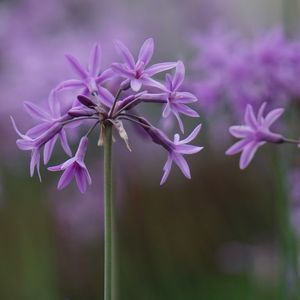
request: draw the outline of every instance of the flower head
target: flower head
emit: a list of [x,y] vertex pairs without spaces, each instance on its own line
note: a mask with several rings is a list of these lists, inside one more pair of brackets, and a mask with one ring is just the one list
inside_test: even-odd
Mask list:
[[82,88],[84,88],[84,94],[92,93],[94,92],[98,92],[98,85],[113,77],[113,74],[110,68],[102,72],[101,71],[101,64],[102,52],[100,44],[96,43],[93,47],[90,53],[89,62],[87,68],[83,67],[77,59],[72,55],[66,53],[66,57],[72,68],[79,78],[80,79],[72,79],[64,81],[57,86],[56,89],[58,91],[65,89]]
[[157,87],[162,85],[160,83],[152,79],[151,77],[156,74],[173,68],[177,65],[173,62],[167,62],[155,64],[149,67],[147,67],[153,55],[154,47],[154,43],[152,38],[148,38],[143,44],[139,52],[137,61],[134,60],[133,56],[129,50],[122,42],[118,41],[115,42],[116,49],[122,57],[125,63],[112,63],[112,70],[117,74],[129,80],[132,90],[136,92],[140,90],[143,84]]
[[185,75],[185,69],[184,64],[180,61],[178,61],[174,75],[167,74],[166,77],[165,86],[160,87],[163,89],[164,93],[156,94],[149,94],[144,97],[160,100],[158,99],[164,99],[166,102],[163,112],[162,116],[165,118],[169,117],[171,113],[176,117],[181,131],[184,132],[184,127],[180,115],[181,114],[192,117],[199,117],[199,114],[194,110],[186,105],[197,101],[197,98],[192,94],[188,92],[183,92],[179,90],[183,82]]
[[235,137],[241,139],[241,141],[237,142],[226,151],[226,155],[233,155],[242,152],[240,160],[240,168],[245,169],[250,163],[259,147],[263,145],[268,142],[271,143],[282,143],[284,140],[283,136],[279,134],[271,132],[270,129],[271,125],[284,113],[284,109],[280,108],[270,111],[265,117],[263,116],[266,105],[266,103],[263,103],[260,108],[256,118],[255,116],[253,108],[251,105],[247,105],[244,118],[245,125],[237,126],[231,126],[229,129],[230,133]]
[[59,165],[50,167],[49,166],[48,170],[53,171],[64,171],[58,183],[58,190],[62,189],[68,185],[71,181],[73,177],[75,177],[77,185],[81,193],[85,193],[88,184],[90,185],[92,182],[90,175],[84,162],[85,155],[87,150],[88,138],[85,136],[81,138],[79,146],[75,156],[71,158],[65,162]]

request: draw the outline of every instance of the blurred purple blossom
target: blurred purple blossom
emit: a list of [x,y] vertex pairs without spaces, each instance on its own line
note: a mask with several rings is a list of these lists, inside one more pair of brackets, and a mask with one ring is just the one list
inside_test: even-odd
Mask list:
[[214,110],[221,105],[226,104],[232,114],[239,117],[248,103],[257,108],[264,102],[266,102],[274,107],[280,105],[287,106],[288,102],[300,96],[300,91],[297,78],[299,78],[300,66],[299,62],[300,58],[299,50],[300,44],[300,40],[289,40],[282,29],[275,29],[265,34],[258,35],[253,38],[247,37],[235,31],[225,30],[224,27],[216,26],[210,33],[194,36],[192,41],[196,51],[196,56],[193,62],[193,73],[194,77],[191,83],[203,109],[209,111]]

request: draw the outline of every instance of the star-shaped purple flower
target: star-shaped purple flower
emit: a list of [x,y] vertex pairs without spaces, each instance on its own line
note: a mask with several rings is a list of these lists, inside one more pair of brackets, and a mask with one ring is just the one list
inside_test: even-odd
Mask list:
[[44,145],[44,150],[43,154],[44,158],[44,164],[48,163],[57,140],[59,137],[62,147],[68,156],[73,155],[69,146],[66,133],[61,122],[70,118],[68,115],[61,116],[60,103],[56,98],[56,94],[53,90],[48,97],[48,110],[44,109],[29,101],[24,102],[24,106],[26,110],[31,116],[33,118],[42,122],[30,129],[23,135],[18,129],[13,118],[11,118],[15,130],[21,138],[17,140],[17,146],[22,150],[31,150],[30,175],[33,176],[35,167],[41,180],[39,168],[40,164],[40,150]]
[[56,89],[58,91],[65,89],[81,88],[85,88],[83,93],[87,94],[95,92],[98,92],[98,86],[104,82],[112,78],[114,74],[110,68],[102,72],[101,71],[101,62],[102,52],[100,44],[95,44],[90,53],[89,62],[87,68],[83,67],[77,59],[73,56],[69,54],[66,54],[66,57],[71,66],[76,74],[78,75],[79,79],[72,79],[64,81],[57,86]]
[[77,185],[81,193],[85,192],[89,183],[89,186],[92,182],[90,175],[84,161],[85,156],[87,149],[88,142],[88,138],[85,136],[81,138],[79,146],[75,156],[71,158],[65,162],[59,165],[50,167],[49,166],[48,170],[53,171],[64,171],[58,183],[57,188],[60,190],[66,187],[71,181],[75,177]]
[[162,86],[164,93],[156,94],[149,94],[144,96],[144,98],[148,99],[165,99],[167,102],[165,106],[162,114],[164,118],[169,117],[171,113],[175,116],[178,122],[181,131],[184,132],[184,128],[183,123],[180,116],[180,113],[191,117],[199,117],[199,114],[194,110],[188,107],[186,104],[195,103],[198,99],[194,95],[188,92],[183,92],[179,90],[183,82],[185,75],[185,69],[184,64],[180,61],[178,61],[176,68],[175,74],[173,76],[169,74],[166,75],[166,79],[165,86]]
[[155,64],[151,66],[146,68],[150,61],[153,55],[154,47],[154,43],[152,38],[148,38],[143,44],[139,52],[138,59],[136,63],[133,56],[129,50],[122,42],[118,41],[115,42],[116,49],[122,57],[125,63],[112,63],[112,70],[117,74],[126,79],[130,81],[130,86],[133,91],[138,92],[141,88],[143,84],[151,86],[159,87],[163,86],[160,83],[152,79],[151,77],[156,74],[173,68],[176,66],[176,62],[168,62]]
[[186,161],[182,154],[194,154],[202,150],[204,148],[198,146],[188,145],[188,143],[195,139],[199,132],[201,128],[201,124],[196,127],[188,137],[180,141],[180,137],[178,133],[174,135],[174,141],[172,145],[168,151],[168,158],[163,168],[164,173],[160,183],[161,185],[165,183],[170,173],[172,166],[173,160],[180,169],[186,178],[190,179],[191,175],[189,167]]
[[270,129],[271,125],[283,114],[284,110],[283,108],[274,109],[268,113],[265,117],[263,116],[266,105],[264,102],[259,109],[257,116],[256,118],[254,112],[252,105],[247,105],[244,118],[245,125],[237,126],[231,126],[229,129],[230,133],[235,137],[241,139],[241,141],[237,142],[226,151],[226,155],[233,155],[242,152],[240,160],[240,169],[245,169],[250,163],[259,147],[263,145],[268,142],[271,143],[280,143],[284,142],[284,137],[279,134],[271,132]]

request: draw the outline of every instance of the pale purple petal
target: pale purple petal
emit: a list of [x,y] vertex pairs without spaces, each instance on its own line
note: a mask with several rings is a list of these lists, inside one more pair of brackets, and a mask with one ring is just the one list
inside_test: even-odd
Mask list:
[[240,126],[231,126],[229,129],[230,134],[237,138],[244,138],[250,135],[251,134],[253,134],[253,129],[247,126],[242,125]]
[[130,83],[131,88],[134,92],[138,92],[141,88],[142,86],[142,81],[139,79],[137,79],[135,78],[131,80]]
[[163,185],[166,181],[170,173],[172,166],[172,159],[170,155],[168,155],[168,157],[167,161],[164,166],[163,169],[164,172],[161,180],[160,185]]
[[147,73],[147,75],[151,77],[152,76],[158,73],[166,71],[171,69],[175,67],[176,67],[177,63],[175,62],[164,62],[166,63],[161,63],[155,64],[151,66],[145,70],[145,73]]
[[164,108],[163,111],[162,116],[165,118],[169,117],[170,113],[171,113],[171,109],[169,103],[167,103]]
[[181,62],[183,61],[178,61],[176,68],[176,71],[172,81],[172,90],[175,91],[179,88],[183,81],[185,76],[185,68],[183,63]]
[[100,72],[101,67],[101,63],[102,51],[100,44],[98,44],[98,43],[94,45],[91,51],[89,61],[88,68],[90,75],[92,75],[94,77],[98,76]]
[[146,65],[149,63],[153,55],[154,47],[154,43],[152,38],[148,38],[143,44],[140,50],[138,58],[138,62],[143,62],[145,66]]
[[186,144],[190,142],[196,138],[196,137],[199,133],[201,129],[202,125],[200,123],[191,133],[188,137],[183,140],[178,142],[178,144]]
[[65,56],[69,62],[74,71],[78,74],[81,79],[86,79],[89,75],[85,69],[82,66],[77,59],[73,56],[69,54],[66,54]]
[[179,104],[179,105],[176,103],[172,105],[177,111],[185,115],[192,117],[199,117],[199,114],[194,110],[187,106],[183,104]]
[[102,87],[99,87],[98,90],[98,92],[100,99],[101,102],[108,107],[110,107],[113,103],[115,98],[114,97],[108,90]]
[[82,80],[73,79],[68,80],[64,81],[59,84],[58,85],[55,89],[56,91],[60,91],[65,89],[82,88],[86,85],[85,84]]
[[72,156],[72,152],[68,143],[66,132],[63,128],[59,134],[59,138],[60,138],[61,145],[67,155]]
[[177,144],[176,146],[176,150],[175,151],[182,154],[193,154],[197,153],[203,149],[203,147],[194,146],[190,145],[181,144]]
[[20,150],[31,150],[35,148],[34,141],[32,140],[25,139],[27,140],[22,139],[18,139],[16,142],[16,144]]
[[54,147],[58,137],[58,135],[56,135],[46,143],[44,147],[44,164],[46,165],[48,163],[53,152]]
[[48,104],[51,111],[52,117],[52,119],[59,118],[61,115],[61,107],[59,99],[57,99],[57,95],[56,90],[52,90],[48,98]]
[[59,164],[59,165],[48,167],[47,169],[52,172],[61,171],[63,170],[61,168],[63,164]]
[[97,84],[101,84],[110,79],[116,76],[115,72],[110,68],[105,70],[99,75],[99,76],[95,78],[96,85]]
[[34,175],[34,171],[36,166],[38,167],[38,163],[40,160],[40,156],[39,149],[34,149],[34,151],[33,149],[31,153],[30,168],[30,176],[32,177]]
[[176,102],[179,103],[190,103],[197,102],[198,100],[196,96],[191,93],[187,92],[176,92]]
[[45,133],[45,132],[51,128],[52,124],[53,123],[41,123],[43,124],[39,124],[33,127],[26,132],[26,135],[32,138],[36,138],[40,136]]
[[32,117],[40,121],[49,121],[49,119],[51,119],[50,115],[44,110],[33,103],[28,101],[25,101],[24,104],[24,106],[26,110],[30,115]]
[[81,193],[85,193],[85,192],[87,188],[87,183],[90,182],[91,179],[86,169],[85,168],[77,167],[75,174],[76,182],[79,189]]
[[68,160],[61,164],[61,170],[64,170],[68,168],[72,165],[76,163],[76,157],[73,157],[69,159]]
[[180,169],[186,178],[187,177],[189,180],[191,177],[190,170],[188,165],[186,161],[183,156],[179,154],[174,154],[173,152],[172,156],[174,161]]
[[158,88],[159,89],[165,91],[167,91],[166,87],[161,83],[149,77],[145,77],[147,76],[140,78],[142,81],[144,85]]
[[117,74],[126,78],[135,78],[135,72],[126,68],[126,67],[121,64],[117,63],[113,63],[111,66],[111,69]]
[[88,144],[88,138],[85,136],[83,136],[80,141],[77,151],[75,155],[77,161],[79,162],[83,162],[84,160],[85,155],[87,150]]
[[166,89],[168,92],[172,92],[173,91],[172,82],[172,76],[170,74],[166,74],[165,85],[166,83]]
[[242,151],[246,145],[247,145],[252,141],[248,139],[244,139],[240,141],[239,141],[234,144],[226,151],[226,155],[233,155],[238,153]]
[[261,123],[262,125],[263,120],[264,120],[263,116],[265,109],[265,108],[267,104],[268,103],[264,102],[259,109],[257,119],[260,125]]
[[57,188],[60,190],[66,187],[71,181],[74,175],[76,169],[76,165],[74,164],[65,170],[60,179],[58,183]]
[[183,134],[184,132],[184,126],[180,116],[176,111],[173,111],[173,113],[175,116],[178,122],[179,126],[180,129]]
[[29,139],[29,138],[28,136],[21,133],[17,127],[15,121],[12,116],[10,116],[11,122],[12,120],[13,127],[17,134],[24,139]]
[[248,125],[254,129],[257,129],[258,124],[254,114],[253,108],[252,106],[248,104],[246,108],[245,115],[244,117],[246,125]]
[[284,109],[282,108],[278,108],[273,110],[267,114],[264,120],[263,126],[266,128],[269,128],[277,119],[281,117],[281,116],[284,112]]
[[127,47],[121,42],[119,41],[115,41],[114,43],[117,51],[123,58],[126,64],[132,69],[136,68],[135,67],[135,62],[133,57],[131,53]]
[[253,141],[246,146],[245,146],[241,155],[240,162],[240,169],[244,169],[249,165],[261,143],[255,142],[257,141]]

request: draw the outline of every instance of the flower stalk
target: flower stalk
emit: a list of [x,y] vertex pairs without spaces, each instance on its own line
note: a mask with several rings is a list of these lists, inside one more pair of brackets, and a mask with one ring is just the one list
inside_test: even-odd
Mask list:
[[300,281],[298,253],[299,248],[297,239],[290,217],[290,204],[286,184],[286,163],[281,151],[278,151],[278,155],[276,160],[275,173],[274,171],[277,189],[276,192],[276,205],[278,228],[279,252],[280,264],[279,268],[280,274],[280,299],[300,300]]
[[112,300],[112,284],[113,252],[112,254],[113,248],[113,200],[112,193],[113,189],[112,166],[112,124],[108,123],[105,126],[104,156],[104,201],[105,211],[104,216],[105,230],[105,241],[104,264],[104,300]]

